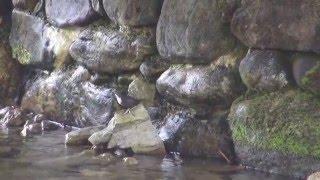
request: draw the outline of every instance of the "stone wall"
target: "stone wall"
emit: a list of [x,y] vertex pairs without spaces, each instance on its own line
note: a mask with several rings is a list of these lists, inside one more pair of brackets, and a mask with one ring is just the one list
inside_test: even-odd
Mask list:
[[[133,98],[143,103],[166,146],[167,151],[177,151],[186,156],[219,157],[261,170],[288,175],[303,177],[320,168],[320,54],[320,0],[301,1],[289,0],[114,0],[13,0],[12,20],[8,21],[8,8],[1,8],[10,1],[2,1],[0,5],[1,24],[0,35],[0,106],[16,104],[25,112],[41,114],[55,121],[80,127],[96,125],[106,125],[119,108],[113,93],[122,94],[124,98]],[[11,35],[6,33],[11,23]]]

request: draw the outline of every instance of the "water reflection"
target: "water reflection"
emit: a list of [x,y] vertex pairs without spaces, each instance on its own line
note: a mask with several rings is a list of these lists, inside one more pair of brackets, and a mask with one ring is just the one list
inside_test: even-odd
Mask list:
[[88,151],[83,151],[89,147],[67,148],[64,144],[64,131],[58,131],[28,138],[22,138],[19,134],[21,129],[0,129],[0,179],[76,179],[106,179],[111,180],[134,179],[151,180],[155,179],[160,180],[173,180],[177,179],[198,180],[206,179],[215,180],[249,180],[253,179],[266,180],[278,180],[293,179],[280,176],[270,175],[258,172],[240,170],[233,166],[228,166],[221,162],[210,159],[185,159],[182,161],[175,158],[165,157],[167,158],[144,156],[136,155],[135,158],[139,161],[138,165],[128,166],[123,163],[121,159],[107,156],[101,157],[95,157]]

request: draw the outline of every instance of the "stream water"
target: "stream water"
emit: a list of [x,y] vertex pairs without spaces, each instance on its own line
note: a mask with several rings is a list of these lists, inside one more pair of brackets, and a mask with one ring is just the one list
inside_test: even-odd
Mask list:
[[121,159],[115,159],[110,161],[101,159],[92,159],[93,156],[84,155],[83,150],[90,147],[66,147],[64,144],[64,132],[58,131],[43,134],[39,136],[29,137],[25,138],[20,136],[20,129],[0,129],[0,180],[19,179],[72,179],[106,179],[110,180],[137,179],[147,180],[160,179],[191,179],[204,180],[208,179],[213,180],[280,180],[293,179],[277,175],[272,175],[254,171],[244,170],[240,170],[234,171],[234,167],[226,165],[218,160],[208,159],[184,159],[182,163],[178,163],[172,159],[148,156],[134,156],[139,161],[138,165],[133,165],[129,166],[124,164]]

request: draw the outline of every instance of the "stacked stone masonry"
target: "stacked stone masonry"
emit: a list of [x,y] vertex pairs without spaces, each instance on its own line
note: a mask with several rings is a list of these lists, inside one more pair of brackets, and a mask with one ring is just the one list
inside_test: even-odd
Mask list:
[[[0,107],[15,106],[20,108],[5,111],[40,114],[53,121],[72,126],[87,128],[69,136],[74,144],[105,141],[111,144],[134,148],[135,152],[152,153],[163,153],[164,145],[167,152],[177,151],[186,156],[222,157],[221,152],[229,159],[237,163],[260,170],[298,177],[304,177],[320,168],[320,1],[270,0],[77,0],[1,0],[0,5]],[[123,111],[124,107],[133,109],[137,116],[128,118],[128,122],[122,122],[122,116],[127,116]],[[125,130],[136,135],[140,134],[142,139],[121,139]],[[140,130],[133,130],[129,121],[136,123],[145,133],[145,143]],[[16,122],[17,117],[7,115],[5,122]],[[150,148],[132,144],[136,140]],[[81,134],[80,141],[74,134]]]

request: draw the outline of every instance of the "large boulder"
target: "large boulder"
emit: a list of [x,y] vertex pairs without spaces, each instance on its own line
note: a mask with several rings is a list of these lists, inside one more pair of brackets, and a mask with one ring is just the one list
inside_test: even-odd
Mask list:
[[165,58],[174,61],[178,61],[179,63],[187,61],[191,63],[197,63],[210,62],[232,50],[236,44],[236,40],[231,33],[229,27],[231,16],[237,5],[237,0],[224,1],[216,0],[205,0],[201,1],[195,0],[165,0],[163,4],[162,10],[157,28],[157,44],[160,55]]
[[142,104],[140,104],[130,109],[130,113],[123,110],[115,113],[115,115],[109,123],[107,127],[103,130],[93,134],[89,139],[89,140],[93,145],[106,144],[108,145],[108,148],[131,148],[135,153],[154,154],[165,154],[164,146],[162,141],[158,135],[156,130],[152,123],[147,111]]
[[[194,108],[203,110],[208,108],[212,108],[216,107],[225,108],[229,107],[236,98],[243,93],[244,87],[239,76],[237,66],[235,65],[227,65],[218,63],[207,66],[190,66],[186,65],[178,66],[173,66],[162,74],[157,81],[156,86],[159,93],[165,98],[169,100],[186,106],[190,106]],[[238,61],[239,57],[222,57],[220,62],[226,63],[228,60],[232,59]]]
[[133,26],[135,27],[140,26],[144,26],[153,25],[157,24],[158,18],[160,14],[162,2],[164,0],[122,0],[118,1],[112,0],[103,0],[103,6],[107,14],[111,20],[121,25],[128,26]]
[[11,55],[11,51],[10,46],[9,48],[4,40],[4,42],[0,40],[0,105],[13,105],[17,102],[20,89],[21,85],[20,84],[22,77],[22,69],[19,63],[13,59],[12,59]]
[[236,11],[232,20],[232,32],[245,44],[250,47],[265,49],[279,49],[284,50],[307,51],[320,52],[320,33],[319,29],[320,21],[319,6],[317,6],[320,1],[316,0],[300,1],[284,0],[280,2],[277,0],[246,0],[242,2],[242,7]]
[[210,157],[222,157],[222,152],[231,162],[234,158],[234,154],[232,144],[231,132],[227,125],[227,113],[223,112],[219,113],[215,113],[214,117],[207,119],[198,119],[194,117],[191,112],[187,111],[179,111],[173,114],[169,114],[165,119],[165,124],[160,128],[159,135],[164,142],[168,151],[173,152],[179,152],[183,156]]
[[235,102],[230,110],[229,121],[233,136],[236,154],[242,165],[252,167],[256,169],[265,171],[304,178],[312,172],[320,169],[320,155],[319,151],[320,147],[320,106],[319,99],[310,94],[296,90],[290,90],[285,92],[276,92],[254,96],[247,99],[240,99]]
[[50,26],[45,23],[42,19],[24,12],[18,10],[14,10],[12,17],[12,26],[10,38],[10,44],[12,48],[13,53],[13,57],[17,59],[21,64],[26,65],[32,65],[48,69],[52,68],[53,66],[58,67],[69,62],[71,58],[69,54],[69,48],[74,39],[76,38],[80,31],[79,29],[58,29]]
[[46,16],[49,22],[54,25],[58,27],[75,26],[83,26],[89,24],[91,21],[96,19],[98,14],[94,11],[93,6],[92,8],[91,0],[76,0],[78,1],[70,0],[45,0],[45,6]]
[[239,71],[242,79],[244,83],[250,90],[265,91],[272,91],[282,89],[287,87],[293,84],[291,73],[291,64],[289,61],[289,56],[284,52],[272,50],[264,50],[250,49],[246,57],[242,60],[239,67]]
[[142,29],[135,31],[119,31],[113,28],[100,25],[97,27],[91,27],[82,32],[79,37],[72,45],[70,48],[70,53],[75,60],[93,71],[111,73],[117,73],[125,71],[131,71],[139,68],[140,65],[145,57],[154,53],[155,49],[154,38],[154,31],[148,28]]
[[12,3],[15,9],[16,8],[22,10],[27,10],[25,11],[33,12],[33,10],[34,10],[36,6],[41,0],[12,0]]
[[27,90],[22,100],[21,107],[25,110],[33,111],[38,114],[45,114],[48,118],[61,123],[66,124],[83,127],[89,125],[102,125],[107,124],[113,115],[114,107],[114,98],[113,91],[114,90],[102,87],[98,87],[88,82],[90,78],[90,75],[87,70],[83,70],[81,66],[77,70],[61,71],[55,71],[48,75],[43,77],[39,77]]
[[297,83],[300,87],[318,95],[320,95],[320,56],[316,54],[308,53],[297,53],[293,56],[292,60],[293,62],[293,71],[294,77]]

